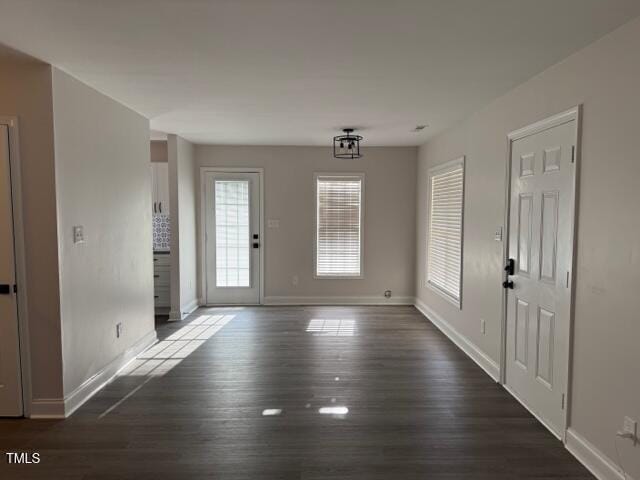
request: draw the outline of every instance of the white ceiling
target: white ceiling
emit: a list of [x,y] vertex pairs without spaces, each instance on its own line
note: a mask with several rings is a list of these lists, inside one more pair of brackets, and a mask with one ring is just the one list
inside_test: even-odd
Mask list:
[[[365,138],[364,145],[418,145],[520,83],[640,14],[639,0],[101,0],[0,0],[0,42],[53,64],[150,118],[152,129],[178,134],[197,143],[284,145],[326,145],[341,126],[355,126]],[[417,124],[430,125],[420,133],[411,132]]]

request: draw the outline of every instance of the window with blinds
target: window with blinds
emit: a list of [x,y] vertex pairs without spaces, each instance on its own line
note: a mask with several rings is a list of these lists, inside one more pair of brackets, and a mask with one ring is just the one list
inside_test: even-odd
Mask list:
[[429,226],[427,260],[427,283],[436,290],[459,307],[461,303],[461,286],[464,180],[464,157],[445,164],[429,171]]
[[346,278],[362,277],[362,227],[363,209],[362,204],[364,179],[362,175],[337,176],[327,175],[316,175],[316,245],[315,272],[317,277],[341,277]]

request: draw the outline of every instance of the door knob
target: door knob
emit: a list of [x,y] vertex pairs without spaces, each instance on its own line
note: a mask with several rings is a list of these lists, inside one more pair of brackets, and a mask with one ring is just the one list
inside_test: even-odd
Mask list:
[[259,243],[255,242],[253,244],[253,248],[255,249],[259,248]]
[[503,288],[508,289],[514,289],[514,282],[512,281],[504,281],[502,284]]
[[11,285],[7,284],[0,284],[0,294],[7,295],[11,294]]

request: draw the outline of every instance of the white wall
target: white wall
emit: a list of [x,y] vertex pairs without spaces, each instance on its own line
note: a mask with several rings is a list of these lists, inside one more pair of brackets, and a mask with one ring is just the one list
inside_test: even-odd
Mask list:
[[[584,107],[578,231],[573,375],[570,430],[589,442],[616,464],[615,431],[621,428],[625,414],[640,421],[640,379],[639,358],[640,324],[638,320],[640,275],[640,162],[638,156],[638,126],[640,71],[640,20],[635,20],[508,93],[477,114],[427,143],[419,152],[418,195],[418,247],[417,296],[496,363],[499,359],[501,306],[502,245],[493,240],[495,227],[503,224],[507,133],[581,103]],[[426,200],[427,168],[461,156],[467,155],[466,170],[463,307],[460,312],[424,286],[427,204]],[[634,448],[629,441],[618,441],[621,461],[634,478],[640,478],[640,445]],[[608,478],[617,478],[585,450],[581,453],[601,467]],[[480,334],[480,317],[487,321],[486,335]]]
[[[276,219],[280,222],[279,228],[265,228],[265,302],[317,299],[334,300],[357,298],[367,301],[384,302],[384,290],[393,290],[393,301],[412,299],[414,294],[415,206],[416,148],[364,148],[364,158],[356,160],[338,160],[333,158],[331,149],[323,147],[259,147],[203,146],[197,145],[196,150],[196,166],[245,167],[264,167],[265,220]],[[314,172],[365,172],[364,241],[364,278],[356,280],[339,280],[313,279],[314,214],[315,210]],[[292,276],[298,276],[298,285],[293,285]]]
[[170,319],[180,319],[195,308],[198,302],[197,287],[197,272],[196,259],[197,255],[196,226],[196,200],[197,196],[196,181],[196,172],[194,160],[194,146],[187,141],[175,135],[169,135],[167,145],[168,149],[171,229],[171,306]]
[[57,229],[56,217],[53,124],[51,82],[51,67],[27,56],[0,46],[0,116],[17,116],[19,121],[20,149],[27,284],[32,398],[47,404],[52,399],[59,399],[63,396],[62,377],[62,348],[60,336],[60,324]]
[[[60,276],[64,385],[65,398],[69,396],[82,384],[142,340],[154,334],[151,205],[149,133],[148,120],[64,73],[53,68],[53,90]],[[84,226],[85,243],[73,244],[73,228],[76,224]],[[120,339],[116,338],[116,325],[120,321],[125,329]]]

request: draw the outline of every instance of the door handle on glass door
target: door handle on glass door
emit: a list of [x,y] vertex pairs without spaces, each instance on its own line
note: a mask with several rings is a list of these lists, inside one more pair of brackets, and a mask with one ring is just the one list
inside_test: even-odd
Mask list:
[[514,282],[512,281],[504,281],[502,284],[503,288],[508,289],[514,289]]

